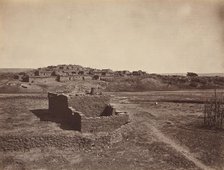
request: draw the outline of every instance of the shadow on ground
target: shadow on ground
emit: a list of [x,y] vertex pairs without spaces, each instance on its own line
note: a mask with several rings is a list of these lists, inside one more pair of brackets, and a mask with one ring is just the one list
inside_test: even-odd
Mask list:
[[64,130],[74,130],[81,131],[81,120],[74,119],[74,117],[71,118],[66,112],[64,115],[65,116],[57,116],[57,114],[51,112],[47,109],[37,109],[33,110],[30,110],[32,113],[40,119],[40,121],[48,121],[60,124],[60,128]]

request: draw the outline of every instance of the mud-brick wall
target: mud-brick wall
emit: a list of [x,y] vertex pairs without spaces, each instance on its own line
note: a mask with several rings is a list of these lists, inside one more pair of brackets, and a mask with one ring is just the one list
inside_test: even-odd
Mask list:
[[60,95],[53,93],[48,93],[49,108],[49,112],[58,120],[56,121],[62,124],[65,124],[70,127],[70,129],[81,131],[81,118],[80,114],[76,112],[71,108],[68,107],[68,97],[64,95]]
[[80,80],[83,78],[80,76],[61,76],[60,79],[61,82],[71,81],[76,80]]
[[49,109],[49,111],[56,113],[61,112],[67,111],[68,107],[68,100],[67,96],[63,95],[59,95],[54,93],[48,93]]
[[82,80],[90,80],[93,78],[90,76],[85,76],[75,75],[71,75],[69,76],[61,76],[60,79],[61,82],[71,81]]
[[30,76],[30,81],[38,81],[42,80],[43,82],[46,81],[46,82],[51,81],[49,82],[54,81],[55,81],[55,78],[57,77],[51,77],[37,76],[32,76],[31,78]]
[[129,118],[128,114],[124,113],[122,114],[110,116],[94,117],[90,117],[82,116],[81,121],[81,131],[84,132],[109,132],[113,131],[118,128],[119,128],[123,125],[128,123],[129,122]]

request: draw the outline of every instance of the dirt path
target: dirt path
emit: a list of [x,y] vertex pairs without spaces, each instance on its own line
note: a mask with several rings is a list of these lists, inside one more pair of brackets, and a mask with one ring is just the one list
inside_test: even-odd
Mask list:
[[199,168],[205,170],[215,170],[212,168],[207,166],[197,159],[186,149],[181,146],[171,139],[167,137],[159,130],[154,126],[148,123],[145,123],[146,126],[151,129],[153,133],[158,139],[166,144],[167,144],[177,151],[178,152],[182,154],[185,158],[192,162]]
[[[150,117],[151,116],[148,116],[153,114],[152,111],[144,110],[141,107],[141,106],[134,104],[130,103],[128,104],[123,104],[119,105],[121,108],[121,110],[126,110],[129,114],[132,121],[135,122],[143,123],[147,128],[150,132],[150,136],[152,134],[154,134],[155,138],[156,138],[160,141],[166,144],[172,148],[186,158],[186,159],[195,164],[196,167],[203,170],[212,170],[216,169],[214,167],[212,168],[206,165],[201,161],[196,158],[195,158],[194,154],[189,151],[188,149],[183,146],[179,144],[174,140],[167,136],[158,129],[156,125],[158,123],[156,118],[155,120],[153,116],[157,117],[157,114],[154,115]],[[122,107],[123,105],[123,109]]]

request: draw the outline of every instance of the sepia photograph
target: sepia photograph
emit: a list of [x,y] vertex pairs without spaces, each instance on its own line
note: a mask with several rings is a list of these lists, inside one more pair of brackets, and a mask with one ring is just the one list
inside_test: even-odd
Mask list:
[[224,0],[0,0],[0,170],[224,170]]

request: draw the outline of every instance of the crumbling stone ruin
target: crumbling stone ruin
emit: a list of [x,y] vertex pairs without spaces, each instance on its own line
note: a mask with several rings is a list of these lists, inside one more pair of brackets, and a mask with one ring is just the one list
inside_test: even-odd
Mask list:
[[83,132],[97,132],[104,131],[108,132],[112,131],[129,122],[129,117],[127,113],[117,112],[115,108],[109,104],[110,99],[106,96],[88,96],[90,95],[82,96],[67,96],[63,94],[48,93],[49,108],[49,112],[61,123],[66,123],[71,129]]
[[68,107],[68,100],[67,96],[63,95],[60,95],[52,93],[48,93],[49,108],[49,112],[53,114],[58,122],[62,123],[66,123],[70,128],[79,131],[81,131],[81,118],[80,114],[73,109]]

